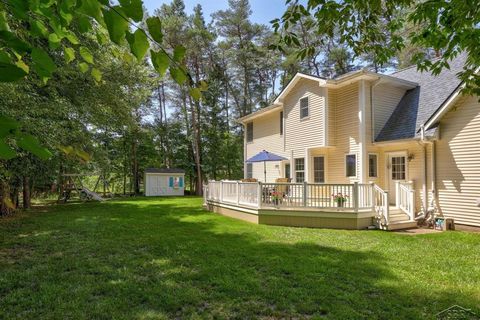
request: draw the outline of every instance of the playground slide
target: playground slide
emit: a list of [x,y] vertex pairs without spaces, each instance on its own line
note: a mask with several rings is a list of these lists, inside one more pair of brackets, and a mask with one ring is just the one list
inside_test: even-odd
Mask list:
[[100,201],[106,201],[100,195],[84,187],[83,186],[82,191],[86,193],[91,199],[95,200]]

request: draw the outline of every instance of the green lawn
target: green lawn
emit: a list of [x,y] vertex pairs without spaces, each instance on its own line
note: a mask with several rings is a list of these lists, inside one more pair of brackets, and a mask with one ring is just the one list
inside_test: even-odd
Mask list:
[[356,319],[429,318],[446,307],[458,304],[480,313],[480,234],[456,232],[412,236],[378,231],[346,231],[277,227],[250,224],[203,211],[200,198],[187,197],[183,198],[142,198],[100,203],[59,205],[33,211],[16,218],[0,219],[0,319],[150,319],[299,318]]

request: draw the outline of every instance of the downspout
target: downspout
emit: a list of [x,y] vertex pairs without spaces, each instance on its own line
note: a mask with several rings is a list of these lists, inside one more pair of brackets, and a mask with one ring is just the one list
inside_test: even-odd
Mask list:
[[423,196],[422,207],[422,211],[424,214],[427,212],[428,206],[428,194],[427,185],[428,177],[427,173],[428,169],[427,161],[428,163],[427,154],[427,147],[425,139],[424,125],[422,125],[421,128],[421,139],[419,143],[422,147],[423,157],[423,183],[422,188]]
[[375,111],[374,104],[374,98],[373,100],[374,92],[374,88],[378,85],[379,85],[382,79],[382,78],[379,77],[378,79],[374,81],[370,87],[370,118],[371,128],[370,126],[371,136],[371,142],[374,142],[376,137],[375,136],[375,126],[374,109]]

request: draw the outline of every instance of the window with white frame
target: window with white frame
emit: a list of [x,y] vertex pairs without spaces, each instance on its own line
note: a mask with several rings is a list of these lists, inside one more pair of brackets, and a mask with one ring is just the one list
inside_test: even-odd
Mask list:
[[253,122],[248,122],[246,126],[246,138],[247,142],[252,142],[253,140]]
[[304,182],[305,180],[305,167],[304,158],[298,158],[296,159],[295,160],[295,182]]
[[308,97],[305,97],[300,99],[300,119],[301,119],[305,118],[309,116],[309,102]]
[[253,176],[253,164],[251,163],[247,163],[246,172],[246,178],[252,178]]
[[369,154],[368,171],[369,169],[369,177],[374,177],[374,178],[378,177],[378,159],[377,154]]
[[346,168],[346,177],[356,177],[356,155],[354,154],[347,154],[345,160],[346,158],[346,164],[345,162]]

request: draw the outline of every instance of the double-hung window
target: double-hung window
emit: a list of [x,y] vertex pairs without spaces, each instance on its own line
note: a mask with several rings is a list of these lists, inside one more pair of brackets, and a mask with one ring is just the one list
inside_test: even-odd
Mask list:
[[305,180],[305,167],[304,158],[298,158],[296,159],[295,160],[295,182],[304,182]]
[[305,97],[300,99],[300,119],[303,119],[308,117],[309,115],[309,102],[308,97]]
[[354,154],[347,154],[345,160],[346,158],[346,164],[345,162],[346,168],[346,177],[356,177],[356,155]]

